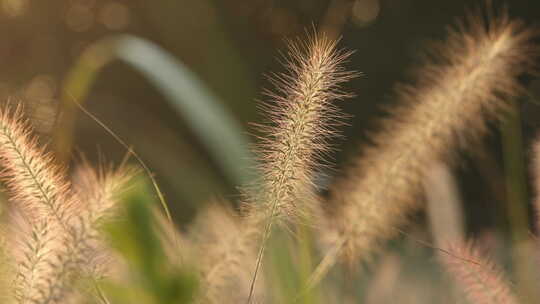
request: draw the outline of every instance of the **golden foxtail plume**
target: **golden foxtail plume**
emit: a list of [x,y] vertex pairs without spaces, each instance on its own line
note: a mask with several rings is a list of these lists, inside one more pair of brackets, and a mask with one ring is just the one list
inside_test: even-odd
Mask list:
[[321,35],[314,34],[305,42],[290,43],[287,62],[285,64],[288,74],[273,75],[271,79],[276,89],[276,93],[266,92],[272,101],[264,105],[265,111],[271,121],[270,125],[259,126],[265,135],[258,149],[262,174],[262,187],[252,199],[257,206],[250,212],[256,225],[264,226],[262,236],[262,242],[256,264],[248,302],[250,302],[266,243],[272,226],[276,219],[284,219],[288,220],[315,216],[319,207],[315,197],[312,177],[328,147],[327,139],[335,134],[335,125],[339,122],[340,114],[333,102],[349,95],[340,91],[340,85],[355,75],[344,70],[341,64],[350,54],[336,50],[336,42]]
[[8,107],[0,111],[0,159],[3,169],[1,179],[5,184],[11,197],[11,206],[10,228],[16,241],[10,248],[11,254],[19,266],[14,282],[15,299],[19,303],[48,303],[65,299],[71,294],[73,280],[79,271],[97,263],[93,262],[97,253],[98,235],[95,225],[114,204],[112,193],[127,180],[128,172],[121,169],[112,173],[93,173],[95,177],[95,185],[89,186],[92,193],[74,190],[63,170],[55,164],[53,157],[38,146],[37,139],[31,135],[31,128],[22,116],[21,107],[12,110]]
[[340,91],[340,85],[355,75],[344,70],[341,64],[351,53],[336,51],[336,42],[325,37],[314,34],[305,42],[290,42],[286,66],[288,73],[274,75],[270,78],[277,92],[265,91],[271,101],[261,106],[271,123],[257,126],[264,135],[257,150],[260,160],[260,167],[263,177],[263,195],[258,199],[263,201],[265,210],[275,210],[273,216],[288,218],[295,218],[303,212],[309,212],[311,207],[301,204],[310,204],[309,200],[313,195],[313,175],[329,148],[327,140],[336,134],[335,128],[341,116],[335,105],[335,101],[350,96]]
[[7,108],[0,111],[0,158],[3,168],[1,178],[8,188],[14,208],[19,209],[22,217],[29,227],[28,232],[31,237],[28,242],[21,250],[19,258],[21,259],[17,277],[23,280],[16,280],[16,290],[18,303],[43,303],[56,299],[65,292],[65,278],[73,264],[64,259],[73,251],[72,245],[75,235],[71,227],[70,220],[76,213],[78,209],[77,203],[70,191],[70,186],[62,170],[54,164],[51,155],[44,152],[38,145],[37,139],[32,136],[29,125],[22,116],[22,111],[20,107],[13,110]]
[[449,158],[458,145],[466,140],[477,138],[486,132],[486,120],[497,117],[508,106],[507,101],[522,93],[523,89],[517,77],[530,70],[536,52],[530,39],[535,35],[518,21],[511,20],[505,13],[495,17],[488,13],[489,17],[471,16],[450,31],[446,42],[437,44],[426,58],[424,66],[416,71],[417,79],[416,83],[399,86],[397,90],[398,104],[373,137],[374,145],[366,150],[347,171],[345,176],[332,187],[330,201],[335,209],[331,217],[331,226],[335,232],[331,249],[315,273],[313,280],[321,277],[340,255],[352,264],[370,256],[377,244],[394,236],[398,232],[396,228],[405,223],[409,214],[420,207],[421,184],[427,165]]
[[451,276],[453,280],[471,303],[480,304],[517,304],[518,302],[510,287],[510,285],[505,278],[503,273],[495,263],[481,254],[480,250],[471,244],[457,243],[450,248],[451,255],[444,254],[440,255],[444,267]]
[[84,228],[85,249],[83,258],[85,262],[81,267],[84,273],[95,278],[100,278],[114,272],[115,270],[112,264],[112,256],[114,255],[102,241],[99,236],[98,230],[101,224],[120,214],[118,205],[119,197],[126,188],[128,184],[137,173],[137,170],[123,166],[116,168],[109,166],[99,166],[96,170],[87,160],[83,159],[75,170],[73,185],[73,189],[78,199],[82,202],[81,207],[85,227]]
[[73,189],[78,198],[84,205],[80,207],[90,214],[91,222],[95,222],[111,216],[115,215],[118,208],[118,196],[120,196],[128,184],[138,173],[136,169],[127,167],[123,165],[116,168],[112,166],[99,166],[96,170],[87,160],[83,159],[77,167],[75,171]]
[[0,159],[2,163],[3,170],[1,178],[5,183],[11,195],[12,200],[23,210],[26,215],[32,218],[40,218],[51,217],[60,225],[66,225],[67,219],[75,213],[77,209],[76,202],[70,192],[70,185],[66,178],[63,170],[54,164],[53,157],[40,148],[37,139],[31,135],[31,129],[28,122],[23,118],[21,106],[12,111],[9,107],[0,111]]
[[[196,264],[200,266],[200,276],[202,287],[202,292],[199,301],[203,303],[242,303],[248,296],[250,280],[252,276],[252,267],[246,267],[254,264],[256,259],[256,247],[260,232],[257,227],[249,223],[250,218],[244,218],[236,214],[224,204],[212,203],[199,214],[189,236],[195,245],[195,253]],[[260,299],[263,295],[259,287],[255,298]]]
[[48,226],[48,222],[44,221],[37,223],[30,222],[14,208],[9,211],[9,226],[3,227],[3,231],[8,235],[7,244],[8,250],[7,257],[11,264],[10,274],[16,274],[12,278],[13,296],[17,303],[30,303],[35,302],[39,303],[43,299],[39,294],[39,289],[47,290],[50,282],[50,277],[56,275],[54,267],[59,261],[56,254],[64,249],[61,242],[55,238],[55,229]]

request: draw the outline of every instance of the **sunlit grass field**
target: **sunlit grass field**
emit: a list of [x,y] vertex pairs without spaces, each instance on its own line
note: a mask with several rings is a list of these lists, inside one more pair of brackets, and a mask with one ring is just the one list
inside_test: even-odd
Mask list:
[[[394,60],[385,46],[371,59],[378,42],[373,38],[397,10],[409,15],[412,4],[372,0],[313,2],[231,4],[233,13],[221,1],[193,3],[59,0],[40,13],[41,4],[23,0],[1,0],[2,23],[14,30],[0,49],[0,58],[14,75],[24,75],[26,69],[36,71],[29,81],[0,77],[0,93],[6,97],[0,108],[0,181],[2,188],[0,215],[0,303],[98,303],[102,304],[229,303],[538,303],[540,299],[540,253],[537,233],[540,208],[540,140],[535,133],[538,108],[538,25],[530,21],[535,12],[519,13],[525,2],[504,4],[497,1],[480,1],[459,6],[441,4],[444,26],[423,31],[413,46],[407,74],[398,69],[384,96],[373,94],[378,76],[383,80]],[[41,73],[41,65],[9,65],[26,46],[15,42],[32,27],[50,40],[29,39],[51,56],[49,71]],[[243,26],[243,21],[266,35],[271,51],[247,36],[225,34],[226,30]],[[51,45],[67,37],[80,41],[67,48]],[[29,52],[25,62],[39,62],[40,55]],[[254,49],[244,58],[237,46]],[[68,49],[65,65],[56,53]],[[403,29],[414,32],[415,22]],[[379,74],[370,62],[380,63]],[[51,26],[60,11],[60,23]],[[418,20],[431,17],[418,13]]]

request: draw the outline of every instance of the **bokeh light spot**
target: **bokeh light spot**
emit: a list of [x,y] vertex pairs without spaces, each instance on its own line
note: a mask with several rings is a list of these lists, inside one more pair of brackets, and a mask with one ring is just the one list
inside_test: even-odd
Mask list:
[[127,6],[123,4],[115,2],[111,2],[104,5],[100,11],[99,15],[99,19],[102,24],[106,27],[111,30],[123,30],[129,25],[130,21],[130,12]]
[[360,26],[365,26],[370,24],[375,21],[379,14],[380,9],[380,5],[379,0],[356,0],[352,8],[352,18],[355,23]]
[[26,87],[24,93],[25,98],[30,99],[50,99],[54,97],[57,85],[55,81],[52,76],[48,75],[40,75],[33,78]]
[[83,32],[89,30],[93,26],[94,22],[94,15],[90,6],[78,3],[75,3],[68,8],[66,15],[66,23],[69,29],[76,32]]
[[42,74],[35,77],[25,86],[23,94],[25,102],[29,105],[28,110],[32,119],[34,128],[39,132],[44,133],[49,133],[53,125],[55,114],[54,98],[56,94],[58,84],[56,79],[50,75],[46,74]]
[[28,8],[29,4],[28,0],[2,0],[1,2],[2,10],[6,16],[13,18],[18,17],[24,15]]

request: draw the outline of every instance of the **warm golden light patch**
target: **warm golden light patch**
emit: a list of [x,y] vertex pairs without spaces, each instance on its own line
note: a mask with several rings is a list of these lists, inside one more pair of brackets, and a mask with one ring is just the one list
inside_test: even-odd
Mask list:
[[352,18],[355,23],[359,25],[366,25],[376,20],[379,14],[380,10],[380,5],[379,0],[356,0],[352,8]]
[[29,6],[28,0],[2,0],[1,2],[1,6],[3,13],[9,17],[13,18],[18,17],[24,15],[27,10]]
[[83,32],[89,30],[93,26],[95,17],[90,6],[78,3],[71,5],[68,9],[66,13],[65,20],[66,24],[70,30],[77,32]]

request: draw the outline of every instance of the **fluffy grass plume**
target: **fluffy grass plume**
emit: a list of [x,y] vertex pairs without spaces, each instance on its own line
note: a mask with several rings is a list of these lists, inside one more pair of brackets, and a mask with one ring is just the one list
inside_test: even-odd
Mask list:
[[491,11],[485,15],[470,15],[448,32],[448,38],[445,42],[436,44],[425,57],[423,67],[415,71],[417,76],[415,82],[398,86],[396,95],[399,101],[382,123],[378,132],[372,138],[374,145],[367,149],[348,169],[345,175],[332,187],[330,201],[335,209],[331,221],[335,234],[332,239],[333,247],[318,271],[323,272],[322,267],[327,268],[336,261],[337,254],[352,264],[370,256],[381,241],[388,240],[399,232],[396,228],[405,223],[409,214],[420,207],[421,183],[428,165],[439,160],[448,160],[458,145],[479,137],[486,132],[486,120],[498,117],[508,105],[507,101],[524,92],[517,77],[530,70],[536,53],[530,39],[535,35],[518,21],[512,20],[504,13],[495,16]]
[[29,218],[36,219],[51,217],[59,225],[65,225],[69,217],[77,212],[76,202],[70,192],[70,185],[66,178],[64,170],[56,165],[51,154],[45,152],[39,145],[37,138],[32,135],[30,125],[23,115],[21,106],[14,109],[7,107],[0,112],[0,157],[3,169],[1,177],[8,189],[12,200]]
[[129,183],[137,174],[137,170],[121,165],[115,169],[113,166],[99,166],[96,170],[88,161],[83,159],[76,168],[73,179],[73,188],[77,196],[85,205],[81,207],[90,214],[93,222],[98,221],[102,219],[116,215],[118,199]]
[[14,287],[16,298],[19,303],[44,303],[58,299],[65,289],[64,276],[68,267],[65,258],[68,252],[72,251],[70,239],[72,235],[68,220],[77,212],[77,202],[71,194],[69,183],[66,179],[64,173],[59,167],[54,165],[51,155],[46,153],[40,148],[36,138],[32,136],[29,124],[22,116],[22,109],[19,107],[13,110],[8,107],[0,111],[0,158],[3,168],[1,178],[7,187],[11,198],[12,208],[18,209],[27,229],[20,229],[28,235],[18,253],[15,246],[14,254],[15,259],[19,264]]
[[475,304],[516,304],[519,302],[510,287],[510,283],[506,279],[502,271],[495,263],[483,255],[480,250],[471,244],[457,243],[451,246],[450,251],[453,255],[445,254],[440,255],[443,265],[455,283],[464,294],[469,302]]
[[313,34],[304,41],[290,42],[285,64],[288,73],[272,75],[271,80],[275,87],[275,92],[265,91],[270,101],[262,106],[271,123],[259,126],[264,135],[257,150],[260,160],[262,176],[262,186],[255,196],[255,210],[251,207],[251,222],[262,227],[262,242],[254,272],[251,290],[248,302],[250,301],[262,259],[265,246],[273,224],[278,219],[295,220],[317,216],[318,204],[314,192],[313,175],[317,167],[321,165],[322,157],[329,147],[327,142],[328,138],[335,134],[335,127],[339,122],[340,114],[333,102],[348,96],[340,90],[340,85],[355,75],[344,70],[341,64],[350,54],[336,50],[336,42],[321,35]]
[[355,75],[344,70],[341,64],[350,54],[336,50],[336,41],[312,33],[307,39],[289,43],[285,65],[287,72],[280,74],[272,74],[270,80],[275,87],[274,91],[264,91],[270,100],[262,105],[263,111],[271,122],[257,126],[264,135],[260,139],[261,143],[256,147],[260,160],[263,183],[262,197],[258,199],[263,201],[265,210],[273,210],[273,217],[296,218],[304,212],[309,212],[312,207],[305,204],[313,203],[313,173],[320,167],[323,156],[328,150],[329,146],[327,140],[336,133],[335,127],[339,122],[341,115],[334,102],[349,96],[340,90],[340,85]]
[[43,303],[49,294],[41,294],[40,290],[44,291],[49,290],[50,284],[61,287],[63,284],[57,283],[52,277],[56,275],[54,266],[59,264],[58,254],[63,253],[64,247],[62,243],[55,239],[56,230],[48,226],[47,220],[37,223],[31,223],[26,219],[14,210],[11,210],[9,216],[9,225],[2,230],[8,235],[6,254],[6,260],[10,262],[10,269],[7,269],[8,276],[13,282],[7,292],[8,296],[7,299],[8,303]]
[[80,225],[85,225],[84,229],[78,229],[85,246],[83,254],[80,258],[84,260],[84,264],[80,266],[80,271],[85,275],[97,279],[111,275],[119,270],[116,264],[122,264],[115,260],[115,255],[104,243],[99,234],[99,230],[102,224],[122,214],[118,205],[119,197],[126,189],[129,183],[138,174],[136,170],[121,165],[115,169],[113,166],[99,166],[96,170],[87,160],[83,159],[76,168],[73,179],[73,184],[72,188],[77,198],[81,203],[81,216],[79,222]]
[[125,181],[128,175],[122,170],[109,174],[86,171],[83,175],[88,180],[92,180],[93,185],[83,191],[76,190],[69,181],[63,169],[55,164],[53,157],[40,147],[37,138],[33,136],[30,125],[22,116],[22,109],[18,107],[14,109],[7,107],[0,111],[0,159],[3,170],[0,178],[7,188],[10,196],[10,216],[8,226],[11,243],[8,249],[17,266],[14,282],[14,300],[18,303],[48,303],[66,300],[72,293],[72,283],[81,270],[100,264],[94,261],[97,255],[97,232],[95,224],[112,206],[112,192]]
[[[260,232],[258,228],[246,221],[250,220],[236,214],[224,204],[212,203],[199,214],[190,235],[194,245],[196,243],[194,259],[200,267],[201,294],[199,299],[199,303],[242,303],[248,298],[249,286],[252,276],[252,266],[255,262],[257,251],[257,242]],[[261,288],[257,288],[257,293],[254,297],[259,300],[262,296]]]

